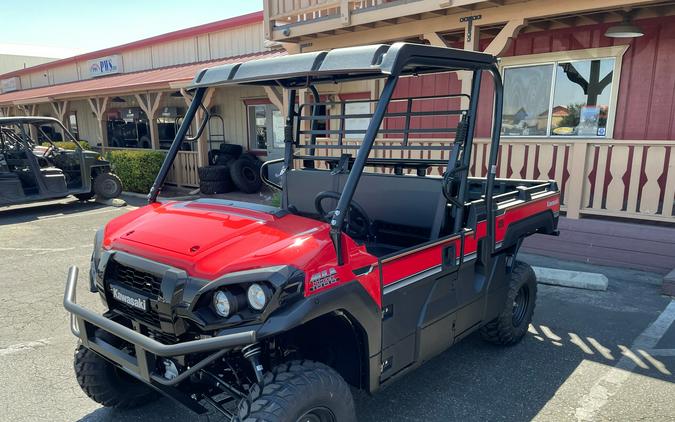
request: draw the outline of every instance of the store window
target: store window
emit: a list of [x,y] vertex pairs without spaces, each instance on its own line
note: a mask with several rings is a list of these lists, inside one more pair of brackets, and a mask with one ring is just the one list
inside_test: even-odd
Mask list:
[[77,118],[77,114],[75,111],[71,111],[68,117],[68,129],[71,134],[77,139],[80,140],[79,131]]
[[[362,140],[369,125],[370,121],[370,117],[353,117],[345,119],[345,125],[344,123],[346,134],[344,138]],[[345,116],[356,115],[367,115],[371,113],[371,103],[367,101],[358,101],[354,102],[349,102],[345,103]]]
[[108,142],[109,147],[126,148],[139,148],[148,149],[152,148],[148,119],[145,113],[138,107],[128,107],[130,108],[113,109],[108,112],[107,130]]
[[600,58],[588,60],[563,61],[504,68],[504,100],[502,134],[506,136],[530,136],[545,137],[566,136],[605,137],[607,133],[607,123],[610,106],[615,63],[615,58]]
[[256,104],[247,106],[248,121],[249,127],[249,150],[266,151],[271,147],[276,148],[280,147],[283,148],[283,128],[284,122],[281,114],[277,108],[270,104]]

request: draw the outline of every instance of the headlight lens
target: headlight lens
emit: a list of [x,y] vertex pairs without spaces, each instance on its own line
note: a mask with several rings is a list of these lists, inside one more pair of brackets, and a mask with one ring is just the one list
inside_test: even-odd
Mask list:
[[234,298],[229,294],[224,291],[220,290],[215,292],[213,296],[213,307],[216,313],[222,317],[228,317],[232,313],[235,306]]
[[259,284],[255,283],[250,285],[247,292],[247,296],[249,304],[254,310],[259,311],[263,309],[267,305],[268,297],[266,289]]

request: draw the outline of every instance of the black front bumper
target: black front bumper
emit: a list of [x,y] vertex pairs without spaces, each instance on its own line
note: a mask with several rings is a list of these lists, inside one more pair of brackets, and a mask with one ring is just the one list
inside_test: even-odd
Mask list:
[[[137,331],[103,316],[76,303],[76,289],[79,271],[76,266],[72,266],[69,271],[64,297],[64,306],[71,315],[71,330],[75,336],[79,337],[84,347],[90,349],[114,363],[133,376],[152,385],[172,386],[177,384],[197,372],[235,347],[248,345],[256,342],[256,332],[252,330],[235,332],[202,339],[188,341],[176,344],[163,344]],[[155,357],[172,357],[188,355],[195,353],[212,353],[173,379],[167,379],[152,372],[149,362],[154,361]],[[135,350],[133,355],[112,345],[96,334],[99,329],[133,345]]]

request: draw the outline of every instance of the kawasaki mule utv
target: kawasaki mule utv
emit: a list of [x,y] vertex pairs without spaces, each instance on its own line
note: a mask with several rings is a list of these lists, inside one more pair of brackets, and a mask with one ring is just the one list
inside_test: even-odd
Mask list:
[[[122,185],[118,177],[112,173],[110,163],[102,159],[97,152],[83,150],[80,144],[57,119],[49,117],[28,117],[0,117],[0,206],[24,203],[73,195],[81,200],[91,199],[95,195],[107,199],[117,197],[121,193]],[[52,138],[60,131],[65,135],[67,141],[72,142],[74,149],[59,148]]]
[[[76,303],[77,267],[70,268],[63,305],[72,315],[72,331],[80,340],[74,363],[79,385],[94,400],[106,406],[127,407],[145,404],[159,392],[198,412],[217,411],[236,421],[353,421],[356,416],[349,385],[372,393],[397,379],[477,330],[488,341],[504,345],[516,344],[526,333],[533,314],[537,285],[532,269],[515,258],[523,239],[534,232],[556,234],[560,195],[555,181],[495,179],[502,108],[502,83],[493,55],[407,43],[338,49],[266,59],[205,69],[192,81],[193,100],[149,195],[149,205],[112,220],[96,234],[88,288],[99,295],[108,309],[102,316]],[[263,177],[272,165],[281,166],[281,208],[215,199],[157,203],[157,196],[207,88],[232,84],[280,87],[286,90],[285,158],[263,165]],[[446,93],[439,97],[393,98],[396,84],[408,77],[459,70],[471,72],[473,79],[470,95]],[[492,136],[485,178],[468,177],[481,81],[487,75],[494,83]],[[335,85],[377,79],[383,82],[379,99],[368,101],[369,107],[320,95],[318,89],[335,90]],[[449,134],[435,146],[414,142],[421,134]],[[446,126],[423,127],[422,123],[437,115]],[[314,100],[298,104],[300,89],[311,91]],[[429,100],[442,110],[418,106],[416,102]],[[440,178],[429,175],[431,169],[446,169]],[[205,110],[201,130],[209,118]]]

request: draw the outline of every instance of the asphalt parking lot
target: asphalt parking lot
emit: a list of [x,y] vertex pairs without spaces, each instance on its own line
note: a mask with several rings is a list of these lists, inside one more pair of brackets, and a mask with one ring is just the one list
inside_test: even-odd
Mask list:
[[[573,421],[577,420],[620,421],[675,421],[675,323],[675,302],[659,294],[658,276],[640,272],[566,263],[528,256],[535,264],[604,272],[610,279],[607,292],[587,291],[541,285],[534,322],[527,337],[518,346],[502,349],[483,343],[478,336],[472,336],[374,396],[357,395],[357,412],[361,421]],[[3,296],[0,311],[0,421],[191,421],[193,416],[165,398],[142,409],[122,412],[102,408],[87,398],[77,385],[72,368],[72,357],[76,342],[68,328],[68,316],[62,307],[63,289],[68,268],[72,264],[87,270],[94,232],[105,222],[132,209],[133,205],[119,208],[65,199],[45,204],[0,209],[0,290]],[[78,301],[99,310],[101,305],[96,295],[88,293],[85,283],[79,283]]]

